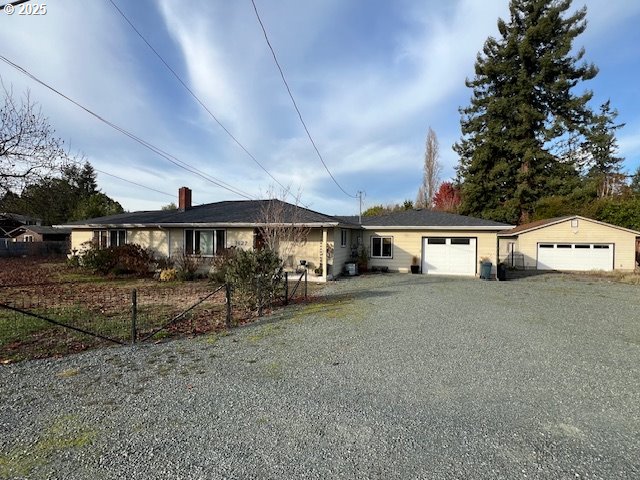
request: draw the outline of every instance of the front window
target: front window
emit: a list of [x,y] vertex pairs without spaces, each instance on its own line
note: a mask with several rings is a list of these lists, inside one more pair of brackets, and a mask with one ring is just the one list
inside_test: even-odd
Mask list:
[[24,235],[23,240],[25,242],[33,242],[33,236],[31,235]]
[[94,240],[97,246],[101,249],[112,247],[121,246],[126,244],[126,230],[100,230],[98,231],[94,231]]
[[345,229],[341,229],[341,247],[346,247],[347,245],[347,239],[348,231]]
[[393,237],[372,237],[371,242],[371,258],[392,258],[392,249]]
[[225,230],[185,230],[185,250],[187,254],[197,254],[205,256],[213,256],[218,254],[226,247],[225,234]]

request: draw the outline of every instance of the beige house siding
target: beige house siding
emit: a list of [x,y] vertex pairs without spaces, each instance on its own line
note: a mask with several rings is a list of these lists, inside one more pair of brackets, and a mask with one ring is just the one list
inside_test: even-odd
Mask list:
[[[497,232],[478,231],[442,230],[364,230],[364,244],[371,255],[371,237],[393,237],[392,259],[370,258],[369,265],[377,267],[386,266],[392,271],[408,273],[414,256],[418,257],[420,262],[422,258],[422,251],[423,237],[469,237],[477,239],[477,262],[486,257],[493,263],[494,274],[497,261]],[[476,274],[478,270],[476,265]]]
[[254,228],[230,228],[226,230],[226,248],[240,248],[244,250],[253,250],[254,242]]
[[[344,265],[351,257],[352,246],[355,245],[356,240],[355,231],[347,228],[344,229],[340,228],[334,228],[333,245],[333,249],[334,247],[332,265],[333,265],[332,272],[335,278],[343,273]],[[346,246],[341,246],[341,233],[343,230],[346,232],[347,238]]]
[[155,253],[164,257],[168,257],[170,253],[169,250],[169,229],[150,228],[148,229],[135,229],[127,230],[127,243],[140,245],[140,246],[154,251]]
[[73,251],[75,250],[79,252],[85,249],[88,244],[85,242],[91,242],[93,238],[93,234],[92,230],[73,230],[71,234],[71,250]]
[[43,240],[43,235],[35,232],[30,231],[26,231],[26,232],[19,235],[14,238],[14,242],[25,242],[25,237],[31,237],[30,243],[31,242],[42,242]]
[[543,227],[508,238],[504,237],[500,238],[499,245],[501,259],[507,256],[509,242],[515,242],[515,251],[523,255],[525,268],[537,268],[537,249],[538,243],[551,242],[580,243],[601,243],[614,244],[614,270],[635,270],[636,234],[613,227],[585,219],[578,218],[578,228],[571,227],[571,219],[555,224]]
[[284,258],[285,264],[288,268],[296,268],[299,264],[299,260],[306,260],[308,267],[311,272],[315,269],[320,267],[322,263],[322,228],[315,228],[310,231],[306,241],[296,245],[283,242],[280,247],[281,254]]

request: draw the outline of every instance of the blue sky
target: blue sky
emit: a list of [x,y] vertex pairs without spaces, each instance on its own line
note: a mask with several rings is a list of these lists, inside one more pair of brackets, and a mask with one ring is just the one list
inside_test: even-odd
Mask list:
[[[475,57],[488,35],[495,35],[497,17],[507,18],[508,0],[458,0],[447,2],[424,0],[255,0],[302,114],[330,170],[348,193],[365,192],[364,207],[414,199],[421,179],[425,135],[430,125],[439,137],[444,180],[454,176],[457,157],[450,147],[460,136],[458,108],[467,104],[471,95],[463,81],[472,76]],[[55,0],[43,16],[0,15],[0,53],[99,114],[201,170],[257,197],[264,197],[275,183],[240,149],[178,83],[106,0]],[[345,196],[333,183],[315,155],[287,95],[256,20],[250,0],[147,0],[115,2],[216,116],[281,183],[301,193],[301,201],[310,208],[332,214],[357,214],[357,200]],[[72,151],[83,152],[95,167],[173,195],[181,185],[191,186],[195,204],[241,198],[167,162],[0,62],[0,76],[19,95],[28,89]],[[600,75],[580,87],[594,90],[594,107],[610,98],[626,127],[619,132],[620,151],[629,172],[640,166],[640,130],[638,82],[640,75],[640,2],[632,0],[574,2],[573,10],[587,4],[589,26],[575,45],[586,49],[585,59],[599,66]],[[129,210],[157,209],[173,199],[99,174],[99,187]]]

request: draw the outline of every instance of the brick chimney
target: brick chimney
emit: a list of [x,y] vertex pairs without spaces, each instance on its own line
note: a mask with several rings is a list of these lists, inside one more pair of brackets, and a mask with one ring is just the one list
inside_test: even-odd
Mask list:
[[192,206],[192,190],[187,187],[182,187],[179,189],[178,202],[178,206],[179,210],[184,211],[190,209]]

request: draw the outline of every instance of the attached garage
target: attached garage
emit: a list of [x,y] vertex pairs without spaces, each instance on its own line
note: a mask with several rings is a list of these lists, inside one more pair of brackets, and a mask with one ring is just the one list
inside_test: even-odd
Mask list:
[[516,268],[565,271],[587,271],[594,270],[605,271],[620,270],[633,271],[636,267],[636,245],[640,237],[640,232],[579,216],[569,216],[537,221],[498,233],[499,245],[499,259],[508,265]]
[[369,265],[373,268],[383,268],[395,272],[407,273],[413,270],[420,270],[420,274],[474,276],[479,273],[479,261],[486,259],[493,264],[492,274],[496,274],[497,256],[497,233],[514,226],[498,222],[426,209],[411,209],[373,217],[363,216],[361,220],[363,229],[362,245],[369,253]]
[[595,270],[612,271],[614,267],[614,244],[556,243],[538,243],[537,266],[537,270],[552,270],[585,271]]
[[422,273],[429,274],[464,275],[475,275],[476,271],[476,238],[462,237],[428,237],[423,239]]

